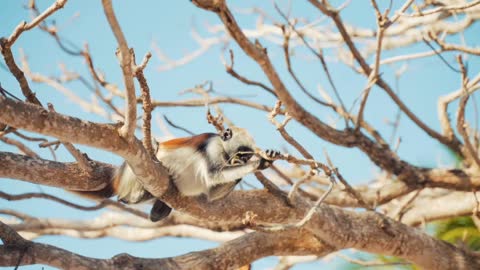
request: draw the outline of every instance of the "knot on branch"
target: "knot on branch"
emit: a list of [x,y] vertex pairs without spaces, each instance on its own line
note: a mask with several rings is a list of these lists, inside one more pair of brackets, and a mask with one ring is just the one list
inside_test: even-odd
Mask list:
[[254,227],[256,226],[256,222],[255,219],[259,216],[252,211],[247,211],[245,214],[244,218],[242,220],[242,224],[243,224],[250,227]]
[[224,131],[225,130],[223,125],[224,121],[222,115],[214,116],[211,113],[210,108],[209,110],[208,108],[206,117],[208,123],[213,125],[216,129],[219,134],[222,134]]
[[4,49],[8,49],[8,42],[7,38],[3,37],[1,37],[0,40],[0,51],[2,54]]

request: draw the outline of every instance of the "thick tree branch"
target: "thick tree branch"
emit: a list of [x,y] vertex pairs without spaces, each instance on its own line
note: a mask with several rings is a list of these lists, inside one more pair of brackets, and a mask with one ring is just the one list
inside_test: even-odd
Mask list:
[[[395,93],[387,83],[380,77],[374,82],[380,87],[385,90],[385,91],[399,107],[412,121],[429,135],[437,140],[441,143],[447,146],[457,153],[461,155],[460,143],[456,137],[450,139],[445,137],[441,134],[431,128],[417,117],[403,102]],[[344,41],[347,45],[353,56],[360,66],[364,74],[368,75],[372,74],[372,69],[368,64],[355,45],[350,34],[348,32],[340,16],[339,11],[333,9],[329,4],[321,3],[317,0],[309,0],[309,2],[324,14],[332,19],[339,31]],[[410,1],[406,3],[411,3],[414,1]],[[403,8],[408,8],[408,6],[404,7]]]
[[[229,33],[247,55],[251,58],[256,61],[270,81],[279,99],[285,106],[289,114],[299,122],[318,136],[332,143],[343,146],[350,147],[357,147],[369,156],[370,159],[381,168],[398,176],[400,180],[410,184],[416,184],[424,182],[426,177],[420,170],[404,161],[399,159],[395,153],[390,150],[388,146],[375,143],[368,137],[352,130],[339,131],[329,126],[303,108],[291,95],[284,84],[270,61],[265,48],[258,43],[254,44],[247,38],[236,22],[234,17],[226,5],[225,1],[192,1],[201,8],[213,11],[219,16]],[[372,73],[369,66],[367,74]],[[333,18],[339,18],[337,14]]]
[[[475,265],[477,257],[429,236],[411,228],[372,212],[365,212],[361,213],[349,211],[323,204],[319,206],[309,222],[305,224],[305,228],[321,238],[325,242],[337,249],[354,248],[365,251],[402,257],[428,269],[439,269],[440,262],[446,267],[440,269],[455,269],[452,265],[456,266],[461,262],[468,262],[472,269],[480,265]],[[229,196],[222,200],[211,202],[202,197],[197,198],[180,196],[175,188],[171,187],[162,198],[178,211],[187,213],[202,220],[227,224],[233,223],[238,225],[244,218],[246,212],[255,212],[257,223],[287,224],[296,222],[304,217],[305,213],[312,205],[299,197],[295,197],[294,208],[286,205],[285,201],[264,190],[244,191],[234,191]],[[36,178],[36,174],[30,177]]]
[[[477,201],[473,192],[445,192],[444,196],[434,196],[422,198],[418,198],[402,216],[401,221],[406,224],[412,226],[416,226],[430,222],[445,219],[462,216],[468,216],[475,212]],[[477,191],[477,196],[480,195]]]
[[[119,54],[126,90],[110,89],[113,95],[121,97],[126,101],[126,125],[99,124],[64,116],[37,106],[11,100],[0,95],[0,123],[10,129],[21,129],[55,137],[60,141],[84,144],[115,153],[126,159],[143,186],[155,196],[177,210],[171,217],[157,224],[140,222],[134,225],[105,227],[89,230],[96,224],[65,224],[56,227],[46,221],[34,223],[35,218],[3,209],[0,214],[9,215],[8,222],[17,217],[23,222],[12,226],[17,230],[30,223],[37,228],[23,231],[33,237],[43,234],[58,234],[91,237],[109,235],[123,238],[128,231],[136,236],[128,240],[143,240],[166,235],[186,235],[182,229],[193,229],[187,225],[166,227],[161,225],[180,223],[192,224],[195,220],[213,230],[244,229],[247,212],[253,224],[277,224],[285,230],[280,234],[235,232],[224,235],[226,241],[239,234],[246,234],[218,248],[165,259],[144,259],[122,254],[111,259],[95,259],[83,257],[52,246],[37,244],[23,239],[12,229],[0,222],[0,237],[4,245],[0,247],[0,264],[17,265],[37,263],[47,263],[57,267],[90,269],[96,267],[109,269],[190,268],[210,269],[215,268],[230,269],[237,268],[262,257],[273,255],[311,255],[319,257],[336,250],[351,248],[373,253],[397,256],[409,261],[424,269],[480,269],[480,255],[446,243],[376,212],[350,211],[326,204],[331,203],[344,206],[379,205],[412,192],[398,204],[394,201],[384,207],[400,205],[404,219],[411,224],[466,213],[467,205],[474,204],[474,214],[478,213],[478,200],[470,196],[464,201],[458,199],[461,210],[453,207],[421,209],[421,203],[433,204],[422,196],[425,187],[443,187],[452,190],[470,191],[480,189],[480,175],[471,168],[460,170],[421,168],[404,161],[387,145],[376,131],[364,128],[361,111],[356,129],[336,129],[309,112],[291,94],[270,60],[267,50],[258,42],[250,41],[239,26],[224,0],[191,0],[197,5],[218,15],[227,30],[242,50],[260,66],[272,86],[271,90],[285,106],[285,110],[277,112],[287,117],[281,128],[291,117],[322,139],[341,146],[358,148],[391,177],[397,175],[394,180],[386,184],[381,181],[366,185],[367,189],[347,186],[347,191],[334,190],[321,206],[314,194],[321,194],[326,179],[308,187],[313,197],[291,196],[289,205],[284,199],[264,190],[234,191],[222,200],[208,202],[204,196],[183,197],[169,181],[165,168],[151,160],[151,149],[147,132],[145,147],[134,137],[137,103],[142,99],[136,98],[132,76],[138,75],[126,41],[113,12],[111,0],[103,0],[106,15],[119,46]],[[449,123],[441,135],[412,113],[380,76],[381,51],[390,44],[397,27],[402,29],[400,43],[410,38],[406,31],[439,27],[444,20],[452,16],[452,12],[444,11],[421,18],[403,19],[402,15],[414,1],[406,0],[399,12],[389,20],[387,11],[382,16],[376,2],[372,0],[381,32],[358,33],[344,25],[338,11],[329,6],[328,0],[311,1],[336,24],[339,34],[328,30],[324,33],[337,35],[331,38],[346,44],[353,56],[348,55],[355,69],[354,59],[358,62],[364,75],[369,77],[369,88],[375,83],[386,91],[400,108],[425,132],[458,153],[463,147]],[[0,152],[0,176],[82,191],[98,190],[111,180],[115,170],[111,165],[98,162],[92,165],[91,172],[81,172],[79,164],[55,162],[41,159],[31,153],[31,157]],[[15,64],[6,38],[0,43],[7,66],[18,81],[29,102],[39,104],[30,88],[22,71]],[[368,52],[362,55],[356,47],[357,37],[362,35],[370,40],[377,34],[375,65],[367,66],[366,55],[371,54],[368,43],[364,48]],[[477,7],[465,12],[458,11],[464,16],[458,21],[459,29],[466,29],[480,14],[476,14]],[[462,124],[467,95],[460,100],[458,127],[462,136],[468,138],[468,127]],[[215,102],[230,102],[270,111],[266,106],[238,99],[218,97]],[[157,103],[167,106],[204,106],[205,100]],[[331,107],[348,121],[356,122],[349,112],[330,102]],[[218,238],[222,234],[203,229],[190,236]],[[285,14],[286,19],[293,30],[305,42],[302,31],[318,27],[316,23],[305,25],[304,29],[296,30]],[[37,16],[32,23],[32,29],[57,9],[52,5],[53,9]],[[463,95],[476,90],[476,84],[469,88],[463,71]],[[21,33],[25,23],[14,31],[11,44]],[[146,111],[151,112],[151,103],[144,97]],[[103,81],[89,63],[96,81]],[[312,158],[297,164],[318,164]],[[145,80],[139,81],[143,89],[149,92]],[[19,199],[23,194],[15,196],[0,194],[11,199]],[[297,224],[294,231],[284,224]],[[478,146],[478,137],[475,133],[473,145]],[[182,221],[175,214],[189,216]],[[436,4],[425,3],[419,10]],[[311,156],[304,148],[298,148],[302,153]],[[442,195],[447,201],[456,198]],[[360,110],[365,110],[366,97]],[[388,27],[395,23],[396,29]],[[138,69],[145,68],[145,62]],[[294,140],[286,136],[288,142]]]
[[[134,257],[127,254],[121,254],[109,259],[97,259],[85,257],[54,246],[32,242],[23,239],[6,225],[0,222],[0,238],[5,239],[21,239],[24,245],[20,246],[14,245],[0,246],[0,266],[8,266],[38,264],[44,264],[64,269],[153,269],[235,269],[247,264],[259,258],[274,255],[296,255],[315,254],[321,256],[329,253],[333,250],[327,247],[304,231],[289,231],[282,234],[271,234],[255,232],[228,242],[216,248],[165,259],[149,259]],[[1,233],[4,228],[9,234]],[[21,255],[23,257],[19,264],[18,259]],[[8,234],[16,236],[7,238]]]
[[41,107],[16,101],[0,96],[0,121],[13,127],[17,127],[25,130],[55,137],[62,141],[87,145],[106,150],[122,156],[132,168],[138,179],[154,196],[159,197],[163,194],[169,183],[167,171],[159,164],[152,161],[150,155],[143,146],[141,141],[135,139],[133,143],[129,143],[117,132],[117,128],[113,125],[101,124],[85,121],[72,117],[64,116],[54,112],[49,112]]
[[100,190],[113,176],[116,168],[106,163],[97,162],[93,168],[91,174],[87,172],[80,166],[76,163],[64,163],[52,161],[15,154],[7,152],[0,152],[0,177],[17,179],[33,183],[58,187],[71,190],[85,191],[92,190]]

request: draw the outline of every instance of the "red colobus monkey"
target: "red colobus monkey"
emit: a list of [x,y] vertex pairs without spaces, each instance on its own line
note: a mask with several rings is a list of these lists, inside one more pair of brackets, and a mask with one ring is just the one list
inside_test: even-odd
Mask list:
[[[256,148],[253,138],[246,130],[237,127],[233,127],[225,130],[222,134],[206,133],[189,137],[175,139],[159,143],[156,152],[156,157],[167,169],[174,184],[183,196],[197,196],[205,193],[209,201],[221,199],[228,195],[241,180],[244,176],[257,170],[262,170],[268,167],[280,152],[269,150],[265,152],[266,158],[255,156]],[[98,192],[88,192],[89,195],[108,197],[116,195],[120,201],[131,204],[143,202],[154,198],[140,183],[126,162],[119,169],[114,177],[107,187]],[[152,221],[157,221],[169,215],[171,208],[160,200],[156,200],[149,215]]]

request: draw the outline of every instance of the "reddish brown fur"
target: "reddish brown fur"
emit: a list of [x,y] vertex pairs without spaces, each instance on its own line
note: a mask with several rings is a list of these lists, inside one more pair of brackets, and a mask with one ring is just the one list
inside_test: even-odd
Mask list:
[[[159,147],[165,149],[175,149],[181,147],[190,147],[195,148],[204,143],[207,139],[213,135],[212,133],[205,133],[189,137],[179,138],[170,140],[160,143]],[[120,178],[118,174],[116,174],[111,181],[103,188],[99,190],[95,191],[75,191],[75,193],[88,198],[95,199],[100,199],[109,198],[117,194],[120,182]],[[123,162],[122,166],[117,170],[122,171],[124,166],[127,164]]]
[[198,135],[196,135],[191,137],[179,138],[174,139],[160,143],[160,147],[166,149],[176,149],[176,148],[188,146],[193,147],[197,147],[201,144],[205,142],[208,138],[212,136],[212,134],[206,133]]

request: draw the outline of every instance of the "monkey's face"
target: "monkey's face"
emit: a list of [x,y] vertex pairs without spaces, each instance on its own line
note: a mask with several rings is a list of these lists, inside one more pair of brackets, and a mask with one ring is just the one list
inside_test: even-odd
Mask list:
[[244,129],[236,127],[232,127],[227,129],[220,135],[222,143],[228,158],[229,158],[227,163],[231,165],[241,165],[247,163],[251,159],[254,154],[254,150],[255,144],[253,139],[248,132]]

